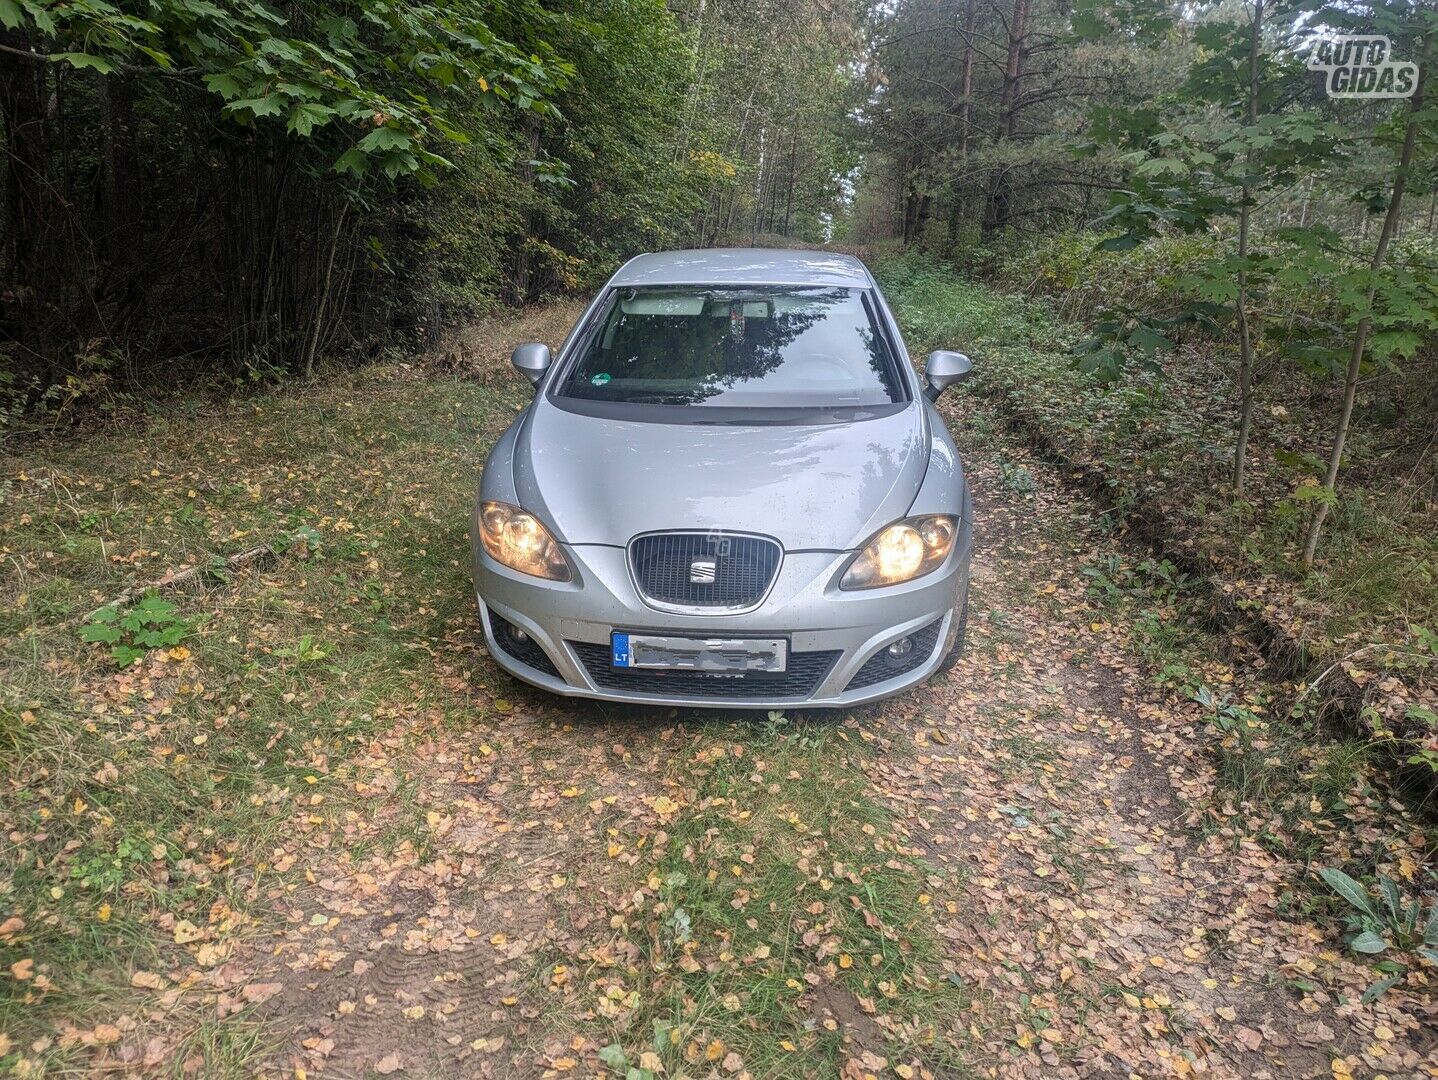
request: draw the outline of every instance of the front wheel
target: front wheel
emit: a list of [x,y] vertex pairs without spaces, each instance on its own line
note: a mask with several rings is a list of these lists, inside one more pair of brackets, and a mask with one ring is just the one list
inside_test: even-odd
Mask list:
[[968,609],[968,591],[967,586],[964,591],[964,598],[957,614],[952,639],[947,653],[938,670],[939,674],[945,673],[953,667],[965,652]]

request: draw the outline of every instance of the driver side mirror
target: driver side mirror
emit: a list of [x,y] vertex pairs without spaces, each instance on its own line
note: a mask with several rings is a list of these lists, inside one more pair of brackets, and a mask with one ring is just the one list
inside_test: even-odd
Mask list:
[[541,343],[528,343],[519,345],[513,350],[511,358],[512,365],[527,377],[536,388],[551,364],[551,351],[548,345]]
[[966,355],[956,351],[939,350],[931,353],[927,358],[925,370],[926,389],[924,395],[931,401],[935,401],[951,385],[967,378],[972,373],[972,360]]

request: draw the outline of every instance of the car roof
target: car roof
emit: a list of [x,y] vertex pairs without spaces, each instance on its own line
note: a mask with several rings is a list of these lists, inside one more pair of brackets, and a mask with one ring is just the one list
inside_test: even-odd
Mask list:
[[615,274],[610,283],[615,286],[686,284],[727,285],[811,285],[865,288],[873,284],[868,270],[857,257],[837,252],[789,249],[743,248],[710,248],[643,254],[632,259]]

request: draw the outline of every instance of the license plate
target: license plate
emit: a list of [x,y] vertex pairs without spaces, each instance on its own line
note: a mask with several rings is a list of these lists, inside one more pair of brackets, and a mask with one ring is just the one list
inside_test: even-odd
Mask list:
[[786,670],[788,643],[786,639],[734,638],[697,638],[630,633],[615,631],[611,637],[612,666],[619,668],[662,669],[741,673],[782,673]]

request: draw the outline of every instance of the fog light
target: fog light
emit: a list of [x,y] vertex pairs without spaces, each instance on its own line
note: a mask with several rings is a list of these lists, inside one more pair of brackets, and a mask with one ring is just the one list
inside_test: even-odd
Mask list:
[[529,641],[529,636],[524,630],[517,627],[512,627],[511,632],[513,637],[516,642],[522,644]]
[[913,646],[912,639],[906,636],[892,643],[887,647],[886,654],[890,663],[902,663],[907,656],[912,652]]

